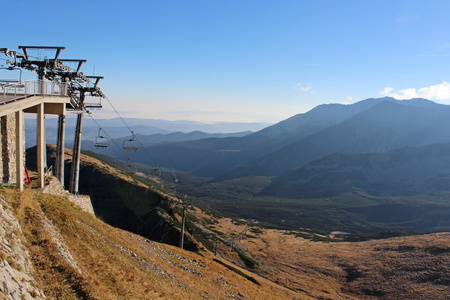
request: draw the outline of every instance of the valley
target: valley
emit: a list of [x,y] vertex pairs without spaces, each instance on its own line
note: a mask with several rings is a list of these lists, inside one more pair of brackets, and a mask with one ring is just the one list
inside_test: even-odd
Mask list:
[[[420,236],[403,237],[357,243],[337,242],[317,242],[300,237],[294,232],[273,229],[255,230],[250,229],[238,243],[249,251],[252,256],[261,263],[260,268],[267,278],[318,299],[331,299],[350,298],[350,295],[356,299],[362,298],[393,299],[443,299],[447,297],[449,290],[449,274],[450,236],[447,232]],[[222,219],[215,227],[231,236],[242,231],[246,225],[240,225],[228,219]]]
[[[54,298],[95,299],[223,299],[381,299],[420,298],[445,299],[448,294],[450,263],[450,235],[442,233],[359,242],[345,242],[342,234],[336,233],[332,236],[303,230],[287,230],[268,228],[266,224],[253,220],[222,217],[208,209],[195,208],[188,213],[185,238],[194,246],[188,251],[158,242],[173,243],[149,232],[156,223],[136,234],[118,228],[122,227],[135,232],[138,227],[129,226],[136,221],[147,221],[136,216],[156,212],[150,218],[163,226],[156,229],[162,235],[179,237],[181,216],[176,204],[180,200],[166,193],[164,185],[158,178],[132,174],[90,156],[82,155],[82,171],[94,174],[81,185],[92,184],[100,195],[91,192],[94,211],[99,218],[83,211],[64,197],[45,194],[30,188],[21,193],[5,188],[1,190],[1,213],[7,216],[0,233],[12,232],[2,236],[0,254],[14,274],[9,280],[16,280],[17,274],[24,267],[18,267],[19,253],[9,251],[11,247],[28,249],[32,259],[23,257],[28,272],[25,278],[32,278],[36,289],[33,295],[46,295]],[[119,195],[127,191],[125,197],[107,195],[109,188],[102,188],[101,183],[105,178],[114,181]],[[107,211],[116,216],[121,222],[105,214]],[[10,230],[3,226],[15,226],[20,229]],[[101,221],[115,222],[113,227]],[[70,164],[70,151],[67,151],[68,162]],[[11,290],[3,290],[6,295]]]
[[[363,100],[350,105],[334,104],[320,105],[305,113],[299,114],[254,133],[240,137],[204,138],[197,140],[150,144],[144,145],[164,171],[161,176],[173,193],[187,196],[198,205],[202,205],[231,216],[257,220],[281,228],[297,229],[304,228],[327,233],[337,230],[349,232],[353,234],[383,237],[450,230],[450,208],[448,179],[450,175],[450,133],[446,130],[450,125],[449,107],[424,99],[398,100],[387,97]],[[149,163],[145,152],[127,154],[137,168]],[[112,152],[114,158],[124,160],[123,154]]]
[[[303,115],[299,115],[255,133],[240,136],[191,139],[186,141],[165,141],[145,146],[159,161],[161,169],[157,170],[144,158],[145,151],[129,152],[126,157],[103,151],[83,151],[80,173],[80,194],[89,195],[95,215],[87,215],[64,198],[40,193],[31,186],[22,194],[3,188],[3,211],[15,215],[23,232],[23,246],[30,250],[35,271],[27,275],[36,279],[37,295],[91,299],[141,298],[188,299],[400,299],[408,298],[445,299],[449,292],[450,256],[450,200],[450,189],[446,180],[450,175],[450,136],[435,132],[426,143],[411,137],[400,142],[393,131],[401,130],[384,119],[384,123],[363,128],[359,121],[368,119],[367,109],[384,109],[391,106],[404,111],[407,118],[430,120],[430,116],[420,117],[423,105],[434,111],[434,104],[418,99],[407,105],[384,99],[369,99],[346,107],[338,105],[321,106]],[[14,236],[9,235],[0,253],[13,269],[16,257],[9,252]],[[36,148],[29,148],[26,160],[29,171],[36,168]],[[54,145],[46,148],[48,165],[53,166],[56,155]],[[72,151],[66,149],[65,178],[69,178]],[[192,205],[187,211],[185,231],[182,235],[182,203]],[[49,231],[44,227],[36,231],[31,228],[43,223],[53,224],[56,228]],[[71,260],[55,251],[61,247],[71,254]],[[359,140],[363,134],[367,142],[351,145],[353,137]],[[182,237],[185,250],[178,248]],[[344,143],[345,135],[354,136]],[[282,160],[293,161],[289,167]]]

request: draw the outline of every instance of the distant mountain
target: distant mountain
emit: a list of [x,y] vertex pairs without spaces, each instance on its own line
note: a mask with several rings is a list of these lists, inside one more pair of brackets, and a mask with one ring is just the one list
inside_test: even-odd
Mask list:
[[[273,124],[265,122],[219,122],[209,123],[181,120],[177,121],[173,121],[157,119],[129,118],[124,118],[125,121],[135,133],[148,134],[148,132],[142,132],[134,129],[138,127],[146,128],[144,127],[158,128],[164,133],[175,132],[180,131],[184,133],[195,131],[201,131],[207,133],[229,133],[247,131],[255,132]],[[111,119],[101,119],[95,120],[103,127],[124,127],[122,120],[118,118],[113,118]],[[84,125],[90,126],[91,125],[96,125],[91,119],[87,118]]]
[[348,154],[356,153],[383,152],[406,146],[421,146],[430,144],[450,142],[450,131],[446,129],[450,127],[450,106],[429,103],[424,100],[410,102],[406,101],[394,101],[390,100],[380,102],[340,122],[309,135],[278,150],[256,159],[243,166],[232,171],[231,176],[238,177],[252,175],[277,175],[287,170],[299,167],[311,161],[336,152]]
[[297,169],[288,171],[274,178],[271,184],[260,194],[291,198],[317,198],[334,196],[357,189],[361,189],[372,195],[383,196],[405,196],[417,194],[425,194],[450,190],[450,143],[429,145],[421,147],[407,147],[393,150],[383,153],[351,154],[343,154],[335,153],[309,163]]
[[[365,99],[352,105],[331,104],[321,105],[306,113],[296,115],[286,120],[249,135],[237,138],[207,139],[149,146],[147,150],[152,153],[162,166],[179,170],[191,172],[197,175],[218,178],[236,178],[257,175],[275,176],[292,169],[298,168],[312,161],[334,153],[353,154],[360,153],[383,152],[407,146],[422,146],[430,144],[450,142],[450,131],[445,129],[450,127],[450,106],[438,104],[425,99],[399,100],[393,98]],[[146,161],[143,156],[136,159]]]
[[160,134],[146,135],[138,134],[137,136],[142,144],[147,145],[162,143],[192,141],[201,139],[212,138],[240,137],[248,135],[252,133],[251,131],[238,132],[234,133],[207,133],[200,131],[194,131],[186,133],[179,131],[171,133],[167,134]]
[[[179,132],[175,132],[167,134],[155,134],[149,135],[137,134],[135,135],[139,142],[147,146],[156,144],[173,143],[178,142],[193,141],[201,139],[214,138],[239,137],[245,136],[252,133],[251,131],[240,132],[234,133],[219,133],[211,134],[199,131],[194,131],[187,133]],[[108,155],[114,157],[119,157],[123,155],[122,146],[124,140],[131,139],[131,135],[128,135],[110,142],[110,149],[108,149]],[[88,150],[103,153],[105,149],[97,149],[95,146],[96,139],[94,138],[90,140],[84,140],[82,143],[82,150]],[[119,148],[115,147],[118,144]]]
[[[131,118],[124,118],[125,121],[136,134],[149,135],[160,134],[165,135],[176,132],[186,133],[197,132],[196,131],[213,134],[224,134],[240,132],[254,132],[271,125],[270,123],[260,122],[229,122],[207,123],[188,121],[173,121],[149,119]],[[121,138],[130,135],[130,131],[119,118],[107,119],[95,119],[95,121],[86,115],[83,120],[83,139],[93,141],[98,134],[99,128],[98,123],[103,129],[108,134],[113,138]],[[36,144],[36,119],[25,119],[26,135],[26,147],[30,147]],[[57,131],[57,118],[49,117],[46,120],[46,137],[48,143],[56,143]],[[70,114],[66,116],[66,141],[70,142],[74,140],[74,136],[76,121],[76,117]],[[225,137],[228,135],[214,135],[212,137]],[[194,138],[188,138],[184,140],[191,140]],[[209,136],[203,136],[202,138],[206,138]],[[173,141],[177,141],[176,137]],[[230,136],[236,136],[235,134]]]

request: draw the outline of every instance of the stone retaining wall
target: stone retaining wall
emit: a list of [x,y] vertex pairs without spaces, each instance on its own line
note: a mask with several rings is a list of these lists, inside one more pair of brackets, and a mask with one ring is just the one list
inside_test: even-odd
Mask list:
[[2,157],[0,161],[0,178],[3,183],[15,183],[16,179],[16,167],[15,163],[16,155],[15,138],[16,140],[15,125],[15,114],[9,114],[11,115],[2,116],[0,119],[0,134],[1,132],[0,146]]
[[90,197],[86,195],[74,195],[63,189],[63,188],[58,180],[54,177],[52,177],[49,181],[49,183],[43,190],[44,193],[47,193],[55,195],[64,196],[68,198],[68,200],[77,205],[85,211],[94,215],[95,215],[93,207],[91,201]]

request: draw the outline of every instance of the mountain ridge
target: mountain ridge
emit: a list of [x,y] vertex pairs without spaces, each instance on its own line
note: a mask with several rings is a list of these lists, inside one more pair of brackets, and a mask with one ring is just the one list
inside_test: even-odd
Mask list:
[[387,196],[404,196],[418,194],[426,194],[448,190],[448,186],[442,185],[444,180],[450,178],[450,143],[435,144],[418,147],[405,147],[384,152],[350,154],[334,153],[309,163],[299,168],[288,171],[274,178],[271,185],[264,190],[262,194],[276,195],[288,198],[307,197],[311,198],[336,196],[340,193],[349,192],[355,189],[362,189],[372,195]]
[[[22,193],[12,189],[0,188],[0,215],[4,222],[0,222],[0,296],[6,299],[16,299],[27,295],[36,299],[52,298],[87,299],[214,299],[219,298],[242,299],[366,299],[375,295],[380,299],[402,298],[445,299],[448,290],[450,263],[449,233],[445,233],[352,243],[314,242],[314,238],[327,241],[329,237],[303,231],[266,229],[254,221],[236,220],[215,217],[196,208],[194,212],[195,218],[210,235],[220,235],[215,254],[201,247],[199,254],[149,240],[141,236],[111,226],[73,204],[64,197],[45,194],[36,189],[28,188]],[[125,176],[137,186],[142,186],[142,182],[118,169],[114,170],[104,161],[96,161],[83,155],[82,159],[85,163],[94,164],[104,172],[111,172],[120,179]],[[256,257],[262,268],[254,267],[253,272],[236,264],[241,256],[249,260],[249,256]],[[241,254],[230,255],[226,241],[232,241],[233,248]],[[94,176],[90,181],[99,180],[103,180]]]
[[[430,124],[435,124],[436,128],[440,124],[450,124],[450,120],[448,112],[449,107],[423,99],[405,100],[401,101],[390,98],[382,98],[380,99],[369,99],[353,104],[359,109],[352,109],[352,113],[348,113],[346,117],[337,123],[319,128],[314,132],[303,135],[296,139],[291,139],[289,144],[278,149],[273,149],[264,155],[264,148],[253,152],[253,161],[247,161],[241,166],[237,165],[230,167],[234,161],[228,162],[229,174],[223,174],[221,178],[232,178],[257,175],[266,175],[273,176],[290,168],[294,168],[325,155],[335,152],[353,153],[357,151],[368,152],[385,151],[394,147],[413,145],[410,141],[400,142],[396,140],[401,135],[395,132],[395,126],[403,130],[402,134],[412,137],[419,136],[424,139],[428,139],[427,143],[433,143],[450,141],[450,136],[444,131],[437,132],[440,136],[429,134],[433,129]],[[244,138],[252,138],[279,126],[284,126],[283,121]],[[212,164],[203,169],[195,170],[194,173],[201,175],[210,175],[206,169],[213,168]],[[319,109],[339,107],[341,109],[346,106],[334,105],[325,105]],[[407,122],[411,122],[419,132],[411,132]],[[390,141],[398,144],[391,147],[385,144]],[[365,129],[364,124],[367,128],[366,132],[361,131]],[[297,119],[304,116],[296,115]],[[221,163],[220,168],[226,167]],[[403,118],[401,123],[399,116]]]

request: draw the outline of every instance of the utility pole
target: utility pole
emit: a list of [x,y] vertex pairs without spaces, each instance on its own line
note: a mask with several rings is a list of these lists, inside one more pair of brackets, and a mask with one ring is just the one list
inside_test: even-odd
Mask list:
[[185,222],[186,206],[183,206],[182,211],[182,224],[181,228],[180,243],[180,248],[183,249],[184,245],[184,238]]
[[184,237],[185,227],[186,215],[186,211],[187,209],[192,207],[192,204],[182,203],[181,204],[177,204],[177,205],[182,207],[182,220],[180,238],[180,248],[183,249],[184,249]]

